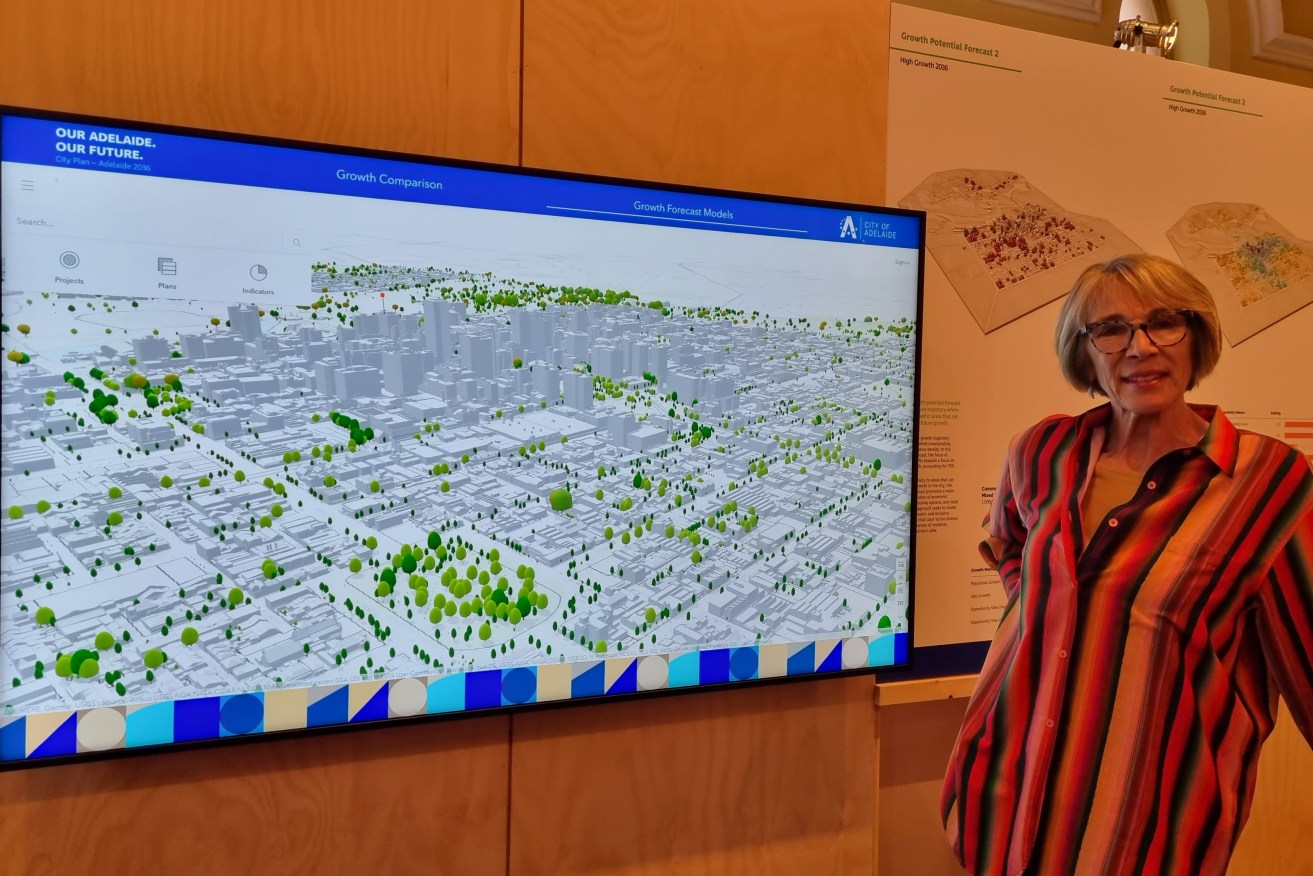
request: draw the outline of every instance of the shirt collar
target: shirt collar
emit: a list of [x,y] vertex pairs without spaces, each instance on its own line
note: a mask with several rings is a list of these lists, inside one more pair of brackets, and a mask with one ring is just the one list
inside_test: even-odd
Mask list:
[[[1233,476],[1238,458],[1239,432],[1218,406],[1190,404],[1190,408],[1209,424],[1204,435],[1194,448],[1216,465],[1218,469],[1228,476]],[[1111,405],[1105,404],[1087,411],[1081,417],[1082,423],[1081,432],[1088,436],[1095,429],[1102,430],[1106,428],[1111,418]]]
[[1238,458],[1239,432],[1218,406],[1210,405],[1191,405],[1191,409],[1210,423],[1201,441],[1195,446],[1216,465],[1226,476],[1233,476]]

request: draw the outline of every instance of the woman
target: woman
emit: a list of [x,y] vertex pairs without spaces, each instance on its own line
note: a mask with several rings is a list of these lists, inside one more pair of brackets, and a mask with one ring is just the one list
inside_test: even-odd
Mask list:
[[957,856],[972,874],[1223,874],[1250,807],[1260,746],[1272,729],[1279,691],[1305,738],[1313,742],[1313,471],[1299,452],[1276,440],[1236,429],[1217,407],[1187,404],[1183,395],[1211,372],[1222,344],[1216,308],[1203,284],[1160,256],[1130,255],[1090,267],[1079,277],[1060,313],[1055,340],[1064,378],[1081,390],[1109,401],[1079,416],[1051,416],[1013,439],[980,550],[1006,586],[1007,604],[954,748],[942,798],[942,814]]

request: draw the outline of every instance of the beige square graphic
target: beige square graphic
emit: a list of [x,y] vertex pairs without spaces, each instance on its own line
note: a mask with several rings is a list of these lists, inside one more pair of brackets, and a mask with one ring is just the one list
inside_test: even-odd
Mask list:
[[307,722],[308,692],[304,687],[299,689],[269,690],[264,692],[264,727],[266,732],[306,728]]
[[541,702],[571,698],[572,667],[569,663],[540,665],[537,669],[537,700]]

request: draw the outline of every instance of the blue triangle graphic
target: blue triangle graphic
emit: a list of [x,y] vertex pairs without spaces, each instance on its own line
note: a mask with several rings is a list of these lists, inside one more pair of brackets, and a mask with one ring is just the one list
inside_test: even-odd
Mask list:
[[815,667],[815,643],[809,643],[787,658],[787,672],[789,676],[814,673]]
[[608,694],[633,693],[637,690],[637,665],[638,661],[636,659],[631,661],[621,674],[606,692]]
[[605,680],[604,663],[599,662],[572,679],[571,690],[572,698],[599,696],[604,693]]
[[386,719],[388,715],[388,703],[389,687],[385,684],[349,719],[349,723],[355,723]]
[[348,688],[343,686],[307,707],[307,727],[324,726],[328,725],[346,723],[348,719]]
[[835,643],[832,649],[817,668],[816,672],[820,673],[825,672],[832,672],[840,670],[842,666],[841,658],[842,656],[842,641]]
[[28,756],[32,759],[46,757],[76,754],[76,724],[77,714],[73,713],[54,731]]

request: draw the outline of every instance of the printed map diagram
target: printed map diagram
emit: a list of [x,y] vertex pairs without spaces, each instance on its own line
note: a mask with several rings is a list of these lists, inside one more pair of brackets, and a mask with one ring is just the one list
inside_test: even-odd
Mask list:
[[916,327],[909,318],[771,316],[784,295],[755,287],[754,310],[680,305],[650,297],[473,271],[369,262],[314,265],[311,305],[227,304],[61,292],[5,292],[0,617],[4,714],[17,715],[366,680],[425,677],[484,669],[907,632]]
[[1206,284],[1216,300],[1224,331],[1233,346],[1240,343],[1313,302],[1313,243],[1297,238],[1258,205],[1217,202],[1192,206],[1166,233],[1182,263]]
[[1141,248],[1106,220],[1074,213],[1059,205],[1014,171],[958,169],[932,174],[899,202],[899,206],[927,212],[927,248],[958,295],[986,334],[1064,295],[1080,272],[1091,264]]

